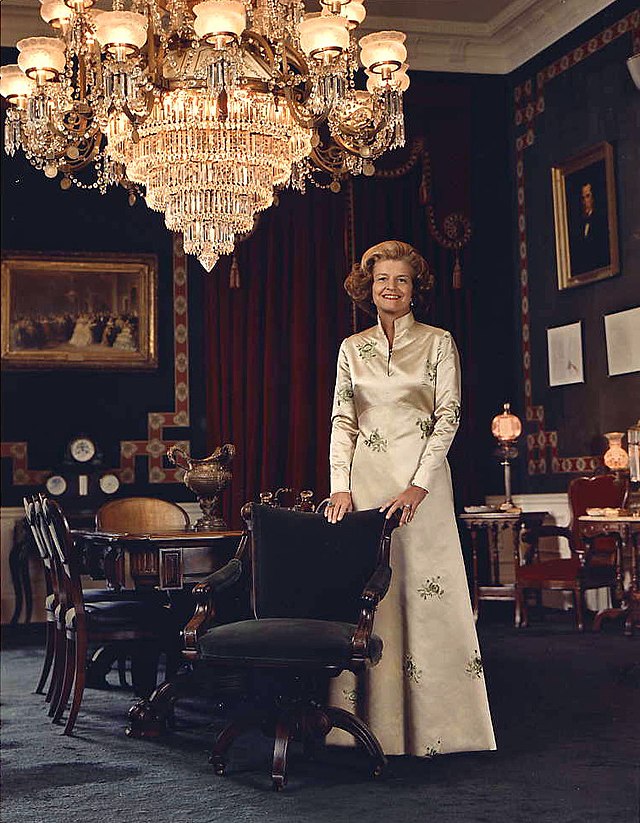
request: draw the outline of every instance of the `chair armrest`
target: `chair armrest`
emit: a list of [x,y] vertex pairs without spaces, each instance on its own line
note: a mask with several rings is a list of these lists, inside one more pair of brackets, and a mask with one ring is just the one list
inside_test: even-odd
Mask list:
[[243,571],[242,557],[246,547],[248,535],[245,531],[242,536],[236,554],[225,565],[208,576],[194,587],[191,593],[197,605],[194,613],[182,632],[184,643],[183,656],[189,659],[195,659],[199,656],[198,647],[198,639],[206,631],[216,615],[215,602],[215,596],[230,587],[240,579]]
[[363,603],[375,600],[376,604],[387,594],[390,584],[392,572],[389,565],[379,565],[376,569],[366,585],[361,597]]
[[374,617],[378,604],[388,591],[392,574],[392,570],[388,563],[382,562],[376,569],[368,581],[361,595],[361,606],[359,618],[352,640],[353,657],[357,660],[366,661],[368,657],[368,648],[373,628]]

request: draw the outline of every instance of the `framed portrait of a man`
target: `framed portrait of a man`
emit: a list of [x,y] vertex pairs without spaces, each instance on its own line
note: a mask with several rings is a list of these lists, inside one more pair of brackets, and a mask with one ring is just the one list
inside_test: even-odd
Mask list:
[[616,196],[614,172],[613,151],[611,144],[603,142],[589,148],[551,169],[553,197],[558,285],[560,290],[575,287],[610,277],[619,273],[619,258],[617,232]]

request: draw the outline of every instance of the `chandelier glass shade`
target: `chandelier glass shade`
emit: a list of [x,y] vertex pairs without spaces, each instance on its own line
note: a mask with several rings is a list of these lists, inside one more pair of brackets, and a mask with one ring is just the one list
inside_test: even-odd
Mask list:
[[[402,96],[409,84],[404,33],[379,31],[356,40],[356,33],[366,14],[364,0],[320,0],[316,11],[307,13],[303,0],[136,0],[113,0],[112,10],[92,8],[92,0],[44,0],[40,14],[58,36],[26,38],[18,42],[18,64],[0,68],[0,92],[9,102],[5,123],[5,149],[10,155],[21,149],[33,165],[51,178],[59,177],[61,187],[96,188],[103,192],[115,183],[130,189],[130,202],[141,193],[149,208],[162,212],[168,229],[182,233],[185,252],[196,255],[208,271],[221,254],[232,253],[237,239],[252,231],[257,215],[273,203],[276,190],[289,186],[303,191],[308,181],[338,191],[340,178],[349,174],[373,174],[375,160],[386,151],[404,144]],[[367,75],[366,90],[356,90],[356,75],[362,63]]]

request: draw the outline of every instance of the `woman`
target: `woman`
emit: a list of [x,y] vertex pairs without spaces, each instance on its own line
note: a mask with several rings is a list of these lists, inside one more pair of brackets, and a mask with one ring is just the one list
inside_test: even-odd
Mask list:
[[394,532],[391,555],[393,574],[390,591],[377,610],[375,627],[385,643],[382,661],[357,686],[349,673],[336,680],[332,696],[365,718],[387,754],[432,755],[442,753],[496,749],[478,645],[455,518],[450,472],[446,456],[458,426],[460,415],[460,374],[457,350],[450,333],[415,321],[412,310],[424,311],[434,282],[427,263],[412,246],[398,241],[387,241],[370,248],[347,278],[345,288],[355,302],[370,313],[377,310],[377,325],[344,340],[339,351],[330,447],[331,495],[325,514],[333,524],[351,510],[379,507],[389,515],[401,508],[401,528]]

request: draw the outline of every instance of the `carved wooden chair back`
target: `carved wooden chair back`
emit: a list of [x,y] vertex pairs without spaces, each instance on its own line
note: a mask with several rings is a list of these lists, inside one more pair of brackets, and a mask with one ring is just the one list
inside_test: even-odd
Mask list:
[[[44,688],[54,665],[56,642],[56,628],[57,610],[59,602],[58,584],[52,557],[50,555],[49,545],[43,532],[43,523],[40,497],[24,497],[23,502],[27,521],[41,560],[44,576],[46,593],[45,598],[46,634],[45,654],[41,673],[35,691],[39,694],[44,694]],[[54,678],[52,674],[51,686],[47,694],[47,701],[50,701],[54,686]]]
[[54,722],[60,720],[66,709],[73,687],[73,698],[65,728],[65,734],[70,734],[77,718],[85,688],[88,645],[119,644],[130,651],[132,658],[132,678],[135,691],[148,694],[154,688],[158,659],[161,649],[171,649],[177,640],[177,632],[169,611],[157,603],[140,598],[120,598],[85,601],[81,577],[82,567],[81,558],[63,512],[55,501],[45,500],[41,507],[45,534],[59,586],[59,603],[60,621],[64,627],[64,647],[60,656],[64,660],[52,699],[52,715]]
[[188,529],[189,525],[189,516],[178,504],[160,499],[145,497],[118,498],[105,504],[96,512],[96,528],[101,531],[106,531],[116,533],[137,533],[149,531],[155,531]]

